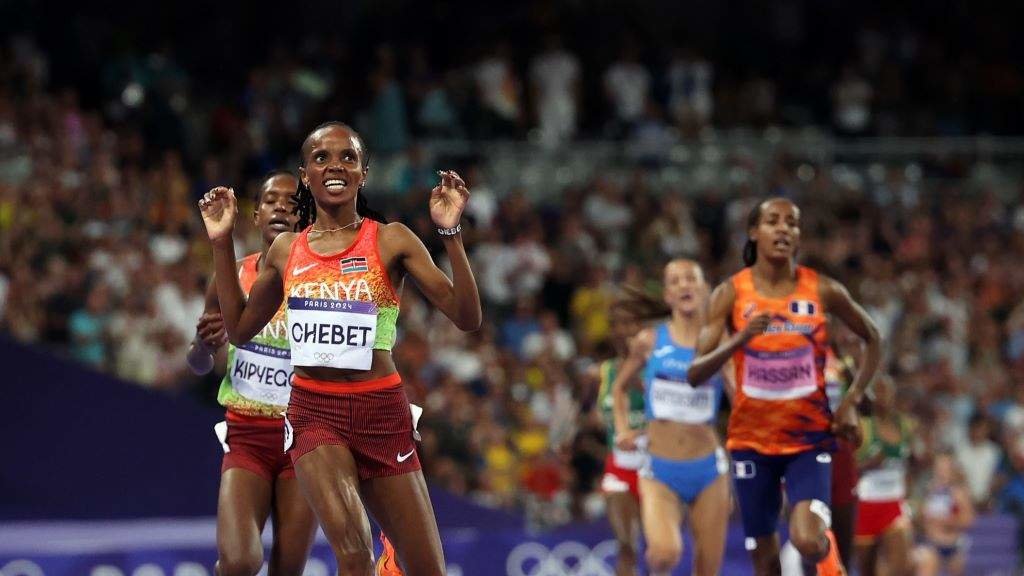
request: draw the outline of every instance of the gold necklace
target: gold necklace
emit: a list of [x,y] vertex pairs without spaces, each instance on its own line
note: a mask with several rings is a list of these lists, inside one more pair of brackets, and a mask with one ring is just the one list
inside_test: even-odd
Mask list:
[[363,217],[359,216],[356,220],[344,226],[336,228],[319,230],[311,228],[310,230],[310,234],[315,233],[331,233],[344,230],[351,227],[359,224],[363,221]]

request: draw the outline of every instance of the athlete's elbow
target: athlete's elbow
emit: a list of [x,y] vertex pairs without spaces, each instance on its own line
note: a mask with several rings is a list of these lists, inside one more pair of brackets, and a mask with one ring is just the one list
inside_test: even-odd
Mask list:
[[877,326],[872,323],[868,323],[866,332],[864,336],[865,344],[872,347],[882,348],[881,347],[883,343],[883,338]]
[[473,332],[479,330],[482,324],[482,314],[477,314],[455,320],[456,327],[465,332]]
[[687,381],[692,385],[703,383],[707,379],[707,375],[703,371],[701,366],[694,362],[687,371]]

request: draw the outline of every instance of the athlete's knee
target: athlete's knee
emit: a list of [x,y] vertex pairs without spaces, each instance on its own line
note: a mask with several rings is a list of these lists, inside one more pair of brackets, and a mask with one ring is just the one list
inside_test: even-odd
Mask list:
[[247,551],[224,551],[220,552],[216,565],[216,572],[218,576],[254,576],[261,570],[263,562],[262,549]]
[[647,563],[651,570],[658,572],[671,570],[679,563],[682,553],[681,547],[673,545],[659,544],[650,544],[647,550],[646,555]]
[[336,550],[335,554],[338,565],[338,574],[365,574],[373,567],[373,555],[371,549],[362,549],[360,550]]
[[817,560],[823,558],[828,551],[828,540],[825,535],[812,527],[802,526],[791,528],[790,539],[794,546],[804,559]]
[[636,542],[632,539],[618,540],[618,555],[620,558],[624,558],[631,561],[635,561],[638,556],[638,547]]

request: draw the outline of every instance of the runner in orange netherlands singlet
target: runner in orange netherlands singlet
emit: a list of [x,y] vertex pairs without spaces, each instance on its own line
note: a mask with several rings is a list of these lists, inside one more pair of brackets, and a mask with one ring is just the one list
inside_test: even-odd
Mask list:
[[[789,200],[777,198],[760,203],[750,214],[744,260],[747,267],[717,287],[712,295],[709,314],[699,340],[699,356],[692,364],[687,377],[694,386],[705,381],[732,359],[736,384],[726,443],[732,455],[734,484],[756,575],[779,574],[780,566],[777,527],[784,485],[792,511],[789,517],[789,535],[807,570],[817,570],[818,575],[845,574],[831,530],[830,489],[832,455],[838,435],[857,441],[859,433],[856,406],[877,370],[880,354],[878,330],[841,284],[795,262],[800,238],[800,210]],[[859,371],[834,415],[828,406],[824,373],[828,345],[826,313],[845,323],[867,346]]]
[[755,291],[751,268],[746,268],[731,278],[736,297],[731,320],[735,329],[741,332],[755,315],[770,314],[771,322],[763,335],[752,338],[744,348],[733,356],[737,386],[727,434],[727,449],[732,450],[753,450],[763,454],[788,455],[816,449],[830,452],[835,449],[835,437],[831,431],[832,417],[825,390],[824,367],[828,346],[824,309],[819,297],[819,276],[814,270],[800,266],[796,270],[796,289],[786,298],[768,298]]

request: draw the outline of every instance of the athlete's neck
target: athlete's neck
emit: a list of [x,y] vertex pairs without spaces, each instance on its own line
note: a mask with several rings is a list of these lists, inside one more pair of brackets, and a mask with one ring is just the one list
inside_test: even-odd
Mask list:
[[313,227],[314,230],[327,230],[340,228],[347,225],[351,225],[359,219],[356,209],[355,200],[329,208],[330,209],[317,206],[317,217]]
[[796,275],[796,262],[792,259],[787,259],[783,261],[772,261],[760,255],[752,268],[753,274],[769,285],[778,285],[793,280]]
[[691,346],[695,344],[699,335],[700,328],[699,313],[695,312],[691,313],[682,312],[678,310],[673,310],[672,315],[672,319],[669,324],[669,328],[674,340],[684,345]]

